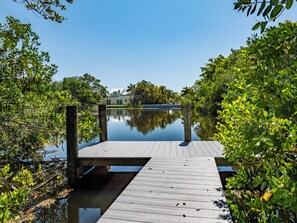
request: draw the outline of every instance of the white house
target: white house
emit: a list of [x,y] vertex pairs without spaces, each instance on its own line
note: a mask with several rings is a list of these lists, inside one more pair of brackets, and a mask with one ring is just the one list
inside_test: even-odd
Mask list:
[[112,89],[110,92],[108,97],[104,98],[103,97],[102,103],[108,105],[126,105],[130,103],[131,99],[131,98],[128,92],[124,89]]

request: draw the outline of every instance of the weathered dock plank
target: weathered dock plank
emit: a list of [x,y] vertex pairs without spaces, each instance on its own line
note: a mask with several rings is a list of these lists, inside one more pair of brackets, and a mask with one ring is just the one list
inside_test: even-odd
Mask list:
[[[131,222],[148,222],[152,223],[159,222],[196,222],[211,223],[228,222],[230,215],[226,202],[217,168],[213,157],[172,157],[164,158],[152,157],[144,167],[99,220],[98,223],[104,223],[108,222],[112,223]],[[167,156],[173,153],[166,153]]]
[[215,141],[194,141],[190,142],[172,141],[137,141],[139,142],[131,141],[107,141],[88,147],[84,148],[79,151],[78,157],[85,158],[112,158],[141,158],[162,157],[223,157],[223,151],[221,148],[219,143]]

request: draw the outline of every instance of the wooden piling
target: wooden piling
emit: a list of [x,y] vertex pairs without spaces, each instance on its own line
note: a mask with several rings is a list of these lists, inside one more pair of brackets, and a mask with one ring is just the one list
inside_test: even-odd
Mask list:
[[67,171],[68,183],[70,187],[72,187],[76,185],[78,181],[76,174],[77,167],[78,163],[77,161],[78,157],[78,147],[77,126],[77,107],[75,106],[67,106],[66,111],[66,130],[67,150]]
[[191,137],[191,106],[190,104],[186,104],[185,106],[184,104],[183,110],[184,126],[184,141],[186,142],[190,142],[192,140]]
[[99,105],[99,109],[98,107],[99,113],[99,119],[100,135],[100,142],[108,141],[107,130],[107,118],[106,109],[106,105]]

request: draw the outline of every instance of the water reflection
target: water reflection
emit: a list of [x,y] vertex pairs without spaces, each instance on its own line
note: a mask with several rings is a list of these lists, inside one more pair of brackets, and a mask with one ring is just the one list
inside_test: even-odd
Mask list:
[[129,117],[130,115],[130,120],[127,120],[127,124],[132,128],[135,127],[137,130],[145,135],[150,132],[157,128],[165,129],[167,125],[174,123],[177,119],[181,117],[181,112],[180,110],[176,110],[154,111],[154,112],[146,110],[127,110]]
[[[108,129],[108,139],[112,141],[178,141],[182,141],[184,138],[184,128],[182,120],[182,110],[172,110],[134,109],[107,109]],[[192,129],[192,140],[199,140],[199,137],[195,133]]]
[[[89,175],[84,179],[79,189],[74,190],[69,198],[61,200],[49,208],[44,208],[39,210],[38,218],[34,221],[40,223],[45,222],[86,223],[97,222],[100,217],[107,209],[121,192],[137,174],[129,169],[120,167],[111,167],[112,172],[104,174],[95,174]],[[113,141],[168,141],[183,141],[184,137],[184,129],[181,110],[152,110],[114,109],[107,109],[108,127],[108,140]],[[192,135],[192,140],[210,140],[214,132],[215,120],[208,117],[200,116],[197,120],[199,124],[193,124]],[[59,148],[47,148],[48,153],[46,157],[66,157],[65,144],[61,144]],[[99,139],[97,137],[90,141],[85,143],[80,143],[79,149],[91,144],[97,143]],[[138,167],[137,171],[142,167]]]
[[125,110],[121,109],[108,109],[107,112],[108,120],[112,121],[116,120],[125,122],[127,124],[132,128],[136,128],[140,132],[145,135],[157,128],[165,129],[168,124],[174,123],[177,119],[181,117],[182,113],[181,110],[157,110],[129,109]]
[[100,217],[109,207],[122,191],[136,175],[137,173],[133,172],[127,173],[116,173],[110,172],[103,174],[98,171],[96,168],[92,173],[83,179],[78,189],[74,190],[68,198],[61,200],[49,208],[44,208],[39,210],[37,219],[33,222],[40,223],[46,222],[73,223],[96,223]]
[[200,115],[194,120],[199,124],[195,124],[194,130],[196,135],[202,140],[212,140],[214,135],[216,132],[216,125],[217,121],[215,117],[211,116],[206,116]]

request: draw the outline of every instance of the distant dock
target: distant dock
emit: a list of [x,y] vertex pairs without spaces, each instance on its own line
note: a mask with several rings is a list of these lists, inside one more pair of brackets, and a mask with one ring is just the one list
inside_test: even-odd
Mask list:
[[182,109],[182,106],[177,104],[144,104],[141,106],[145,109]]

